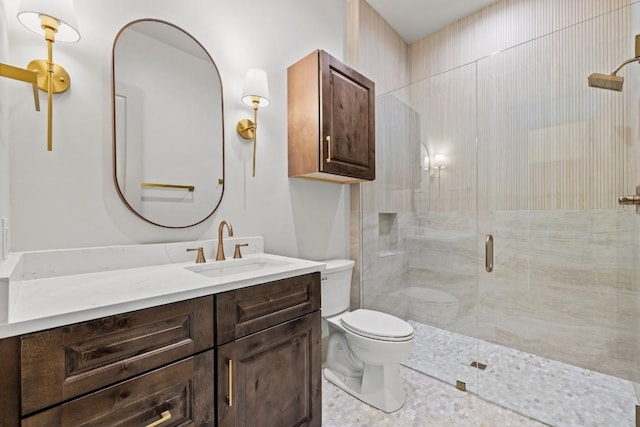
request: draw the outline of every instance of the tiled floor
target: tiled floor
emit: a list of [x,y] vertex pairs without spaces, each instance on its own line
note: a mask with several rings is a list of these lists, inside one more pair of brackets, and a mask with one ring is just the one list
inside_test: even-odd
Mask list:
[[[410,321],[415,330],[414,352],[401,371],[408,396],[406,404],[397,412],[387,414],[359,401],[323,379],[323,425],[327,427],[377,426],[410,427],[506,427],[510,426],[605,427],[633,427],[636,399],[631,382],[568,365],[508,348],[474,340],[467,337]],[[479,355],[488,368],[483,371],[468,366],[467,358]],[[456,379],[465,380],[468,392],[461,392],[453,386]]]
[[323,378],[323,427],[329,427],[526,427],[540,427],[544,425],[484,401],[472,394],[459,391],[454,387],[402,366],[401,370],[408,396],[405,406],[395,413],[387,414],[364,403],[349,395]]
[[[450,384],[455,384],[456,378],[466,382],[467,390],[480,396],[484,399],[550,425],[561,427],[634,427],[636,398],[632,382],[530,354],[429,326],[410,320],[415,332],[414,351],[405,365]],[[477,359],[488,366],[484,371],[470,366],[470,361]]]

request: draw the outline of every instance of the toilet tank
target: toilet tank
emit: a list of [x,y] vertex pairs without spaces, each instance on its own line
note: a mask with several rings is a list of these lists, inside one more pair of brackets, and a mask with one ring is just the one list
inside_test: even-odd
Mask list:
[[352,272],[355,262],[351,260],[338,260],[331,260],[323,261],[326,265],[326,270],[323,272],[321,282],[321,309],[322,317],[329,317],[349,309]]

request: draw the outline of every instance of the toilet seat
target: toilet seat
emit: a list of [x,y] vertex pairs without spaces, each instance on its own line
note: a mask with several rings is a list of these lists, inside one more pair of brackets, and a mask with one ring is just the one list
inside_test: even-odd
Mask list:
[[413,338],[413,329],[411,325],[404,321],[394,316],[381,312],[363,309],[359,309],[352,312],[345,313],[340,319],[343,327],[353,333],[359,335],[369,338],[378,340],[398,342],[403,341],[407,341]]

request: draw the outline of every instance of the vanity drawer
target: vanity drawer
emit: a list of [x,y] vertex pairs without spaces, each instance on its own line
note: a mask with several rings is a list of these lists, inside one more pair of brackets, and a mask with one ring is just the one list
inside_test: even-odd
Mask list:
[[23,416],[38,410],[118,382],[213,347],[213,297],[210,296],[107,317],[22,336],[21,341],[21,381],[22,411]]
[[22,420],[22,427],[69,426],[91,425],[96,427],[131,426],[146,426],[154,422],[166,419],[163,423],[158,425],[163,427],[193,425],[202,426],[213,426],[215,422],[214,399],[214,358],[213,349],[197,356],[186,359],[135,378],[68,402]]
[[216,296],[216,344],[223,344],[320,309],[320,272],[312,273],[218,294]]

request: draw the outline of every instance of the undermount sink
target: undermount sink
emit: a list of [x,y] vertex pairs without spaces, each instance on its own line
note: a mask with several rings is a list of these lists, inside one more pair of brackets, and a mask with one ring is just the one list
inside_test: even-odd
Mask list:
[[265,270],[272,268],[285,266],[289,264],[288,262],[264,257],[254,257],[250,258],[246,258],[221,261],[215,261],[204,264],[189,266],[184,268],[207,277],[218,277],[244,273],[254,272],[259,273]]

